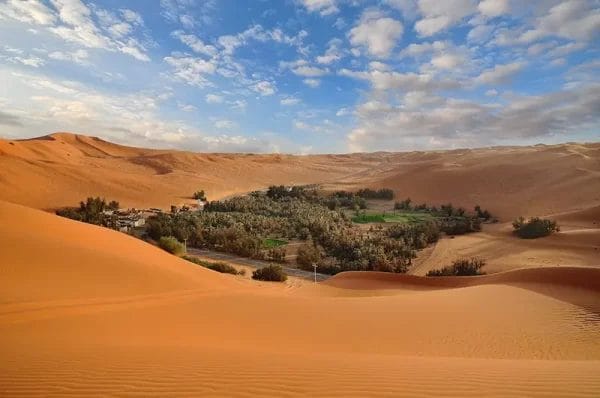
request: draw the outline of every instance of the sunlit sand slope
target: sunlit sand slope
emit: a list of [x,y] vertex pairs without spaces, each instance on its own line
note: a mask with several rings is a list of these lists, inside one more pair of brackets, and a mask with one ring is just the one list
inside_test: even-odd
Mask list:
[[526,270],[467,280],[458,279],[448,282],[386,274],[347,273],[339,275],[326,284],[299,283],[279,284],[259,283],[202,269],[122,234],[66,220],[35,210],[0,202],[0,388],[2,396],[315,396],[597,396],[600,392],[600,327],[596,305],[600,300],[597,269]]

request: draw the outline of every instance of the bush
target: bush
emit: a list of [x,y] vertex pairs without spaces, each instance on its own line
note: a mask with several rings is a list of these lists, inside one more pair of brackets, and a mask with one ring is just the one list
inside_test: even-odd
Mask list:
[[471,276],[482,275],[486,274],[480,270],[485,264],[485,260],[474,258],[470,259],[462,259],[454,261],[451,266],[447,266],[437,270],[432,270],[427,273],[427,276]]
[[270,265],[256,270],[252,273],[252,278],[256,280],[269,281],[283,282],[287,280],[287,276],[280,265]]
[[191,256],[183,256],[184,259],[193,263],[215,271],[222,273],[226,273],[236,275],[245,275],[245,270],[241,270],[239,271],[231,265],[221,262],[211,262],[199,259],[199,258]]
[[311,244],[304,244],[298,248],[296,260],[298,267],[304,270],[313,271],[313,264],[318,264],[321,259],[321,253],[318,248]]
[[205,194],[204,190],[199,190],[201,191],[198,191],[193,194],[193,198],[197,200],[205,201],[207,200]]
[[159,239],[158,243],[159,247],[168,252],[175,255],[179,256],[184,254],[185,250],[184,245],[180,242],[174,237],[170,236],[164,236]]
[[518,237],[525,239],[533,239],[550,235],[554,232],[559,232],[560,229],[556,222],[551,220],[535,217],[530,219],[526,222],[523,217],[520,217],[513,222],[513,227]]
[[383,188],[378,190],[374,190],[367,188],[363,189],[359,189],[355,195],[367,199],[375,199],[390,200],[394,199],[395,194],[394,194],[393,190],[387,188]]
[[285,263],[286,252],[285,248],[281,247],[277,247],[279,248],[272,248],[268,250],[267,255],[267,260],[281,263]]

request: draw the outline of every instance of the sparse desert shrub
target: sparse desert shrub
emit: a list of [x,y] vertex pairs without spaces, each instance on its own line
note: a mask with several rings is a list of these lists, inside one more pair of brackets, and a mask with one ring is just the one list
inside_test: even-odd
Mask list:
[[180,242],[173,236],[164,236],[159,239],[158,243],[159,247],[168,252],[178,256],[183,255],[185,251],[184,245]]
[[472,258],[470,259],[460,259],[453,262],[451,266],[447,266],[437,270],[432,270],[427,273],[427,276],[473,276],[486,274],[480,270],[485,264],[484,260],[476,258]]
[[287,276],[283,269],[280,265],[271,265],[255,270],[252,275],[252,278],[256,280],[269,281],[283,282],[287,280]]
[[196,257],[185,255],[187,256],[183,256],[184,259],[193,263],[215,271],[222,273],[226,273],[236,275],[245,275],[245,270],[243,269],[239,271],[234,267],[226,263],[220,262],[213,262],[202,260]]
[[559,232],[560,228],[554,220],[542,219],[538,217],[531,218],[527,221],[522,217],[520,217],[513,222],[513,227],[518,237],[525,239],[533,239],[550,235],[555,232]]

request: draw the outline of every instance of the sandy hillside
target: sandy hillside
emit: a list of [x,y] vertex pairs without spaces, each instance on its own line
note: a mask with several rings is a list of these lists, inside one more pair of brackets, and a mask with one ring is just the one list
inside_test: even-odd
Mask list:
[[416,202],[439,204],[449,202],[469,208],[478,203],[506,222],[520,215],[528,216],[580,211],[600,205],[600,144],[566,144],[553,146],[511,147],[451,151],[302,156],[277,155],[206,154],[167,150],[153,150],[120,146],[94,137],[64,133],[58,133],[34,139],[15,141],[0,140],[0,199],[37,208],[46,209],[76,204],[89,195],[99,195],[118,200],[125,206],[153,206],[162,207],[190,202],[191,193],[203,188],[212,199],[278,184],[326,183],[331,188],[389,187],[395,189],[399,198],[410,197]]
[[229,154],[205,154],[168,150],[155,150],[127,147],[107,142],[98,138],[66,133],[58,133],[28,140],[0,141],[0,199],[37,208],[48,209],[77,204],[87,196],[104,196],[108,199],[116,199],[125,207],[168,207],[172,204],[192,203],[191,196],[197,190],[204,189],[209,199],[215,199],[232,194],[263,188],[272,184],[298,184],[334,181],[341,176],[374,166],[379,160],[346,155],[299,156],[279,155]]
[[21,206],[0,202],[0,379],[1,396],[256,396],[574,396],[591,397],[600,395],[600,270],[591,268],[533,269],[467,279],[442,280],[384,274],[345,273],[318,285],[294,281],[286,285],[259,283],[202,269],[120,233],[75,222]]

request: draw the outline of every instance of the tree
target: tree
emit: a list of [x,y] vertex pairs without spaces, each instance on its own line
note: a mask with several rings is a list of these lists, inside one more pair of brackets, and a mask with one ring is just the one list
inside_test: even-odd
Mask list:
[[159,247],[168,252],[175,255],[180,256],[185,254],[185,250],[184,245],[180,242],[173,236],[164,236],[159,239],[158,243]]
[[555,221],[536,217],[529,219],[526,223],[524,217],[520,217],[512,223],[516,234],[521,238],[526,239],[533,239],[547,236],[555,232],[559,232],[560,228]]
[[322,256],[319,250],[315,245],[311,244],[302,244],[298,249],[296,260],[296,262],[299,268],[312,271],[313,269],[313,264],[316,264],[320,262]]
[[108,209],[115,211],[119,210],[120,206],[118,201],[112,200],[108,205]]
[[480,270],[485,264],[484,260],[476,258],[472,258],[470,259],[460,259],[453,262],[451,266],[447,266],[437,270],[432,270],[428,272],[426,276],[473,276],[486,274]]
[[203,202],[207,201],[204,190],[199,190],[193,194],[193,198],[197,200],[203,201]]

